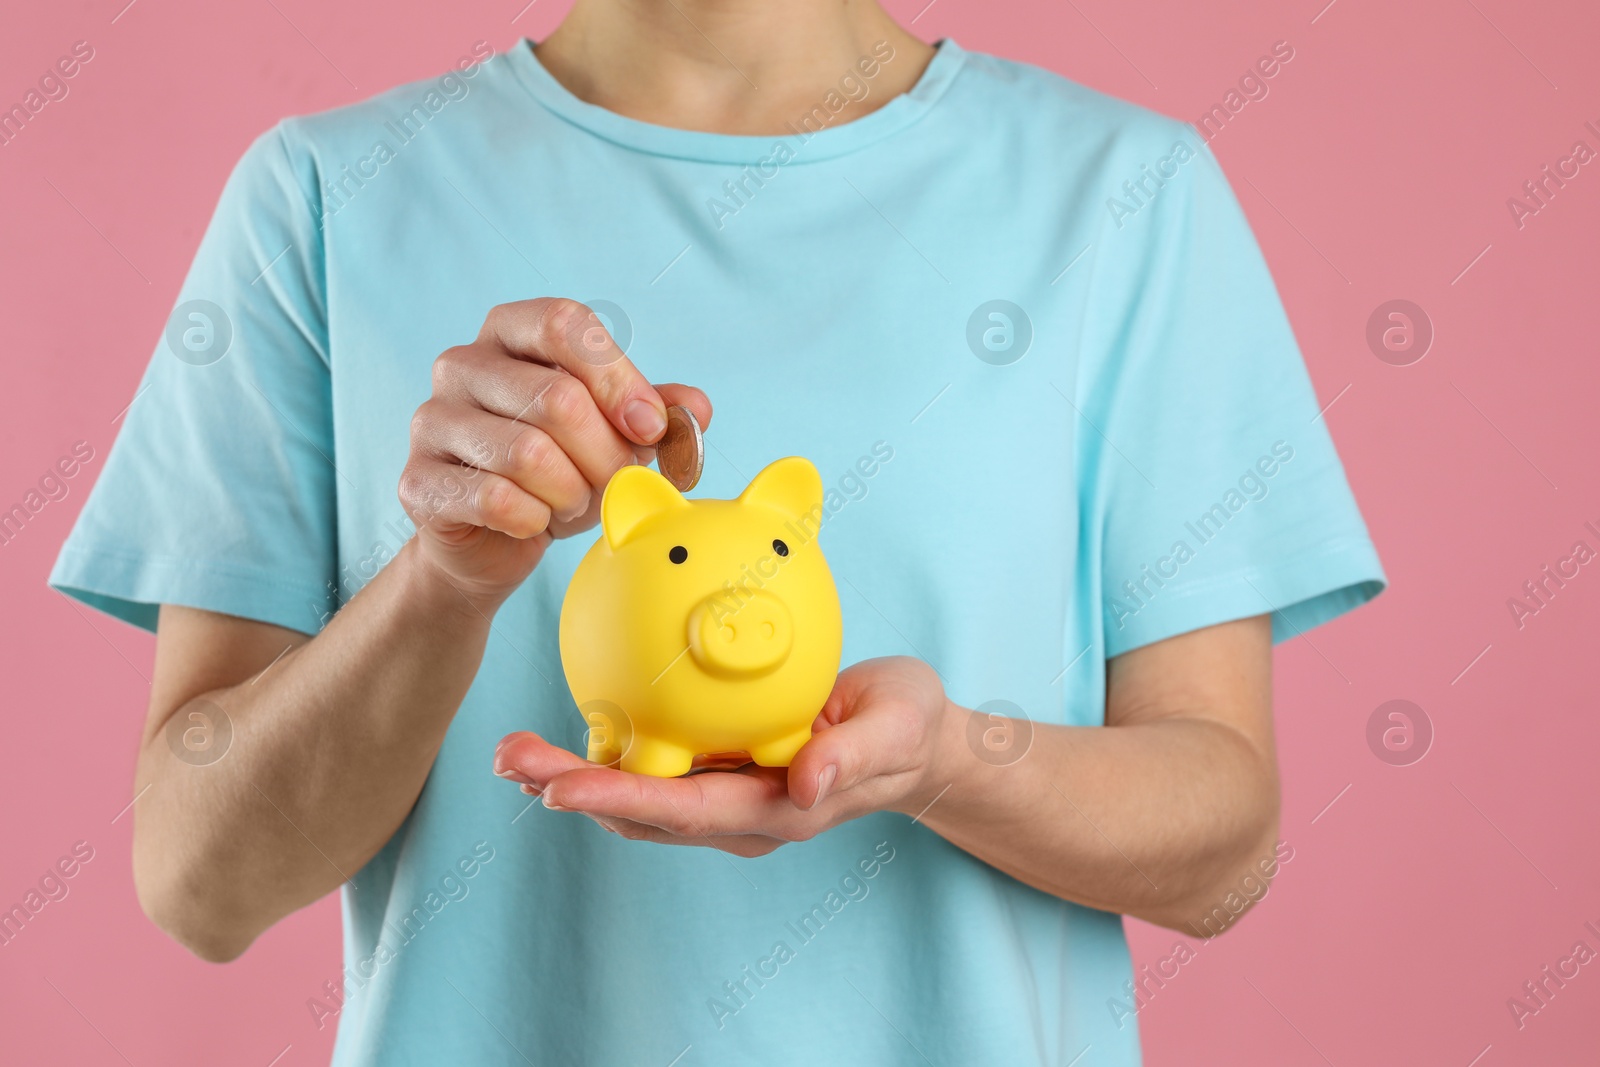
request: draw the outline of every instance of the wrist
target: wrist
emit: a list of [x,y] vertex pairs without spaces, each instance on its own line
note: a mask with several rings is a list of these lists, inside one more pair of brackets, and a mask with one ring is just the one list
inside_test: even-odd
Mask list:
[[942,705],[934,717],[930,727],[928,753],[916,782],[896,809],[915,818],[929,812],[930,807],[947,799],[947,794],[960,788],[958,781],[963,775],[971,756],[967,749],[967,725],[972,712],[943,696]]
[[415,535],[398,551],[393,564],[402,571],[404,601],[421,614],[464,624],[470,627],[488,628],[500,606],[509,595],[509,591],[489,593],[464,591],[423,549]]

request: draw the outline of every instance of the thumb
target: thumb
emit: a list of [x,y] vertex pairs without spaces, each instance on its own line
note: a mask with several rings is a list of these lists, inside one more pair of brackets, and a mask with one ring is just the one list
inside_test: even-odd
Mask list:
[[840,794],[876,776],[898,770],[905,753],[913,749],[910,712],[896,699],[863,700],[864,691],[854,690],[843,675],[813,727],[816,732],[791,763],[788,775],[788,794],[797,807],[808,810],[822,803],[828,796]]
[[680,405],[688,408],[696,417],[702,429],[708,429],[712,418],[712,406],[708,397],[703,391],[695,387],[676,383],[665,383],[654,386],[666,405]]

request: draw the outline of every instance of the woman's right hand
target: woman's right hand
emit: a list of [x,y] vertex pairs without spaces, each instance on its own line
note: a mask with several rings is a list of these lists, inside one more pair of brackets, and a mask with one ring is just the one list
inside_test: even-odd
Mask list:
[[488,614],[532,572],[552,538],[583,532],[597,524],[602,493],[611,476],[624,465],[649,462],[666,424],[664,407],[678,403],[691,409],[704,427],[711,421],[711,403],[700,389],[678,384],[651,385],[617,346],[594,312],[572,299],[542,298],[494,306],[475,342],[446,350],[433,364],[433,394],[412,417],[410,454],[399,484],[399,499],[417,527],[416,546],[422,559]]

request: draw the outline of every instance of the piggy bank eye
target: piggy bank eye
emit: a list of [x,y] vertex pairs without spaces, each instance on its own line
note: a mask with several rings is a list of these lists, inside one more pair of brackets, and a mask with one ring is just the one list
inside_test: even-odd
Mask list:
[[786,557],[789,553],[789,549],[785,542],[780,539],[774,539],[772,544],[773,549],[779,557]]
[[673,546],[669,552],[669,560],[674,564],[681,564],[686,561],[688,554],[686,549],[682,546]]

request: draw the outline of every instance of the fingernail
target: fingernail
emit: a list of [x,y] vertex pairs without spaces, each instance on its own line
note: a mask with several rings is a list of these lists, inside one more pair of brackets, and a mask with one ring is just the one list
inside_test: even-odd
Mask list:
[[543,803],[547,810],[558,811],[567,811],[568,809],[553,802],[546,794],[543,799]]
[[667,424],[664,412],[644,399],[636,398],[627,402],[623,411],[624,421],[632,432],[643,442],[654,442],[665,429]]
[[519,784],[530,785],[534,784],[533,780],[514,769],[508,768],[495,771],[496,776]]
[[810,808],[815,808],[821,804],[836,781],[837,775],[837,767],[830,763],[819,773],[816,797]]
[[520,791],[526,795],[535,797],[539,797],[541,794],[537,786],[531,783],[519,785]]

